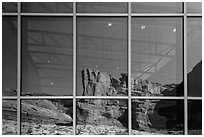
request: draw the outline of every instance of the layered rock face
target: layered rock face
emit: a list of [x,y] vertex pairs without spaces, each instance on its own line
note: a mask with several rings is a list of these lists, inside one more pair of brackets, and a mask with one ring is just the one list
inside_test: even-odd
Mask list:
[[163,86],[161,84],[157,83],[150,82],[146,80],[143,80],[136,78],[134,77],[135,76],[131,77],[131,83],[132,95],[135,96],[160,96],[162,95],[162,91],[164,90]]
[[122,77],[119,79],[116,78],[111,76],[106,73],[97,71],[98,70],[83,69],[82,72],[82,79],[83,91],[82,95],[85,96],[112,96],[127,95],[127,74],[121,74]]
[[[128,119],[127,102],[125,103],[120,100],[110,100],[100,99],[90,100],[85,99],[85,100],[77,102],[79,107],[85,113],[87,121],[93,124],[98,123],[104,124],[113,123],[119,126],[121,121],[121,126],[122,125],[127,126]],[[122,73],[120,78],[118,78],[111,76],[106,73],[97,71],[98,70],[83,69],[82,72],[83,96],[127,96],[128,90],[128,77],[126,73]],[[133,129],[147,130],[151,124],[148,114],[149,115],[154,113],[155,116],[154,109],[155,106],[158,101],[144,100],[136,100],[132,102],[132,119]],[[145,81],[132,77],[132,95],[141,96],[148,96],[161,95],[163,88],[161,84]],[[96,120],[96,118],[104,118],[105,114],[107,116],[104,120]],[[113,118],[114,119],[119,121],[112,122]],[[81,114],[78,112],[79,119]],[[106,119],[108,116],[110,118]],[[105,121],[101,122],[98,121]]]

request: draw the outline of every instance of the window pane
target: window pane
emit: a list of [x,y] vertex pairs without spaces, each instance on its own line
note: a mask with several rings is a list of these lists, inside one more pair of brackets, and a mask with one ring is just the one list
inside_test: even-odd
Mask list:
[[132,75],[131,81],[132,85],[132,95],[135,96],[183,96],[183,74],[182,41],[182,18],[132,18],[132,34],[131,59],[132,67],[131,65]]
[[17,101],[15,100],[2,100],[2,135],[16,135],[17,133]]
[[2,17],[2,95],[5,96],[16,96],[17,94],[17,89],[16,85],[17,77],[17,39],[17,18],[15,17]]
[[183,134],[184,122],[184,107],[183,100],[138,100],[134,99],[133,101],[132,99],[132,134],[135,135],[160,135],[171,134],[176,135]]
[[78,17],[77,20],[77,95],[92,96],[107,96],[105,95],[112,96],[127,95],[127,18],[120,18],[114,17],[108,18],[100,17],[94,18],[96,17]]
[[73,61],[72,54],[73,56],[72,49],[72,18],[68,17],[23,17],[22,20],[22,91],[23,95],[68,95],[72,95],[73,91],[72,90],[72,59]]
[[202,101],[200,100],[190,100],[192,101],[188,101],[188,134],[191,135],[202,135]]
[[103,99],[78,99],[77,102],[77,125],[76,130],[77,128],[76,134],[79,135],[88,135],[86,134],[93,135],[127,135],[128,133],[128,128],[127,130],[128,122],[128,117],[127,100],[123,100]]
[[188,24],[187,36],[188,40],[187,49],[187,63],[188,81],[188,95],[191,96],[197,96],[201,97],[202,95],[202,19],[200,18],[188,18],[187,22]]
[[73,12],[73,3],[69,2],[25,2],[23,3],[22,4],[22,12],[28,12],[41,13],[39,12],[44,13],[68,13]]
[[182,3],[180,2],[133,2],[132,5],[132,12],[139,13],[181,13],[182,11]]
[[73,132],[72,117],[73,119],[73,101],[70,99],[50,99],[48,100],[44,99],[42,100],[22,100],[21,105],[22,110],[21,111],[21,131],[23,135],[71,135]]
[[80,2],[78,3],[77,4],[77,12],[80,13],[127,13],[127,3],[123,2]]
[[17,2],[2,2],[2,12],[5,13],[16,13],[17,11]]
[[202,13],[202,2],[187,2],[187,12],[190,13]]

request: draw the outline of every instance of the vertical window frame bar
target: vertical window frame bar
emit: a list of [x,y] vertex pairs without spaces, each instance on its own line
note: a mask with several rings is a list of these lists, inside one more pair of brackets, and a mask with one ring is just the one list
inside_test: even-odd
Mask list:
[[131,110],[131,2],[128,2],[128,131],[129,135],[133,134],[131,133],[132,129],[132,122],[131,113],[132,115]]
[[188,135],[188,102],[187,87],[187,2],[184,2],[183,5],[184,10],[183,25],[183,41],[184,41],[183,49],[184,57],[183,55],[184,61],[183,59],[184,63],[184,135]]
[[73,2],[73,135],[76,135],[76,2]]
[[17,8],[18,6],[17,13],[18,11],[17,19],[18,23],[17,30],[17,43],[18,41],[17,48],[17,135],[20,135],[21,133],[21,98],[20,100],[21,92],[21,2],[18,2]]

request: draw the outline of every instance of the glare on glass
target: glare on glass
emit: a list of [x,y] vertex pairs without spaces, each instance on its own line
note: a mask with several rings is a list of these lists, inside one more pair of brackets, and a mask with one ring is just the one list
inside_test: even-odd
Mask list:
[[202,13],[202,2],[187,2],[187,12],[190,13]]
[[77,5],[77,12],[80,13],[127,13],[127,3],[125,2],[78,2]]
[[182,3],[180,2],[133,2],[131,3],[132,5],[131,9],[133,13],[181,13],[182,11]]
[[73,83],[72,78],[73,75],[72,70],[73,69],[72,64],[73,55],[72,51],[72,18],[70,17],[23,17],[22,20],[22,95],[27,95],[31,96],[33,95],[37,96],[56,95],[72,95],[73,92],[72,87]]
[[39,13],[69,13],[73,12],[73,3],[69,2],[23,2],[22,5],[22,12]]
[[5,13],[16,13],[17,11],[17,2],[2,2],[2,12]]
[[142,17],[138,18],[134,17],[136,18],[132,18],[131,30],[132,34],[131,35],[132,39],[131,44],[131,88],[133,96],[183,96],[183,72],[182,39],[182,18],[151,18],[153,17],[144,18]]
[[187,72],[187,85],[188,96],[193,96],[202,97],[202,18],[188,18],[187,21],[187,27],[188,25],[187,32]]
[[16,85],[17,79],[17,19],[18,18],[10,16],[12,17],[2,17],[2,57],[2,95],[5,96],[16,96],[17,94],[17,83]]
[[128,85],[127,78],[127,18],[123,18],[113,17],[109,18],[103,17],[78,17],[77,20],[77,95],[88,96],[127,96],[127,83]]

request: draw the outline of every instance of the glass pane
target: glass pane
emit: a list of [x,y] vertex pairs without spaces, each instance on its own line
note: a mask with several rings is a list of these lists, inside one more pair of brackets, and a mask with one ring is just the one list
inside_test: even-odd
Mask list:
[[2,12],[5,13],[16,13],[17,11],[17,2],[2,2]]
[[187,2],[187,12],[190,13],[202,13],[202,2]]
[[202,95],[202,18],[188,18],[187,23],[188,28],[187,31],[188,40],[187,49],[187,63],[188,81],[188,95],[191,96],[197,96],[201,97]]
[[181,13],[182,11],[182,3],[180,2],[133,2],[132,5],[132,12],[139,13]]
[[167,134],[176,135],[183,134],[184,124],[184,107],[183,100],[139,100],[136,99],[132,100],[132,134],[135,135],[163,135]]
[[2,135],[16,135],[17,133],[17,101],[15,100],[4,100],[6,99],[2,100]]
[[68,13],[73,12],[73,3],[69,2],[23,2],[22,5],[22,12],[26,12],[41,13]]
[[200,100],[190,100],[192,101],[188,101],[188,134],[191,135],[202,135],[202,101]]
[[72,18],[68,17],[23,17],[22,20],[22,95],[34,95],[38,96],[43,95],[43,96],[48,95],[72,95],[73,91],[72,90],[72,84],[73,86],[72,79],[73,74],[72,71],[72,59],[73,61],[72,54],[73,56],[72,49]]
[[77,4],[77,12],[80,13],[127,13],[127,3],[123,2],[80,2],[78,3]]
[[132,75],[131,79],[132,87],[132,95],[135,96],[183,96],[183,63],[182,52],[183,54],[182,47],[182,18],[154,18],[132,18],[132,43],[131,50],[132,52],[131,59],[132,67],[131,65]]
[[73,123],[72,119],[73,117],[73,101],[70,99],[50,99],[48,100],[45,99],[41,100],[22,100],[21,105],[22,110],[21,111],[21,133],[24,135],[71,135],[73,132]]
[[113,17],[109,18],[101,17],[78,17],[77,20],[77,95],[90,96],[122,96],[127,95],[127,35],[127,18],[123,18]]
[[128,115],[127,100],[101,99],[78,99],[77,102],[77,121],[76,134],[79,135],[127,135],[128,133],[128,127],[127,129],[128,123]]
[[17,94],[17,89],[16,85],[17,77],[17,39],[17,18],[15,17],[2,17],[2,95],[5,96],[16,96]]

